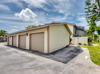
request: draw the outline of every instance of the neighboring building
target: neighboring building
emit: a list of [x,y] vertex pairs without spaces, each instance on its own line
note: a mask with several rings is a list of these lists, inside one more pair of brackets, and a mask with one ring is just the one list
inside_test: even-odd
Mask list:
[[80,43],[84,45],[84,44],[88,45],[88,39],[89,38],[85,37],[86,30],[85,32],[84,27],[80,26],[77,26],[74,24],[67,23],[72,33],[71,38],[72,36],[72,40],[71,44],[76,45],[78,45]]
[[85,31],[83,26],[76,26],[75,29],[76,27],[76,32],[74,36],[75,37],[81,37],[85,36]]
[[67,24],[70,29],[72,33],[71,37],[73,37],[75,34],[75,27],[76,25],[75,24],[67,23]]
[[0,41],[7,41],[7,37],[0,36]]
[[81,37],[85,36],[85,32],[84,27],[80,26],[76,26],[75,24],[67,23],[69,28],[70,28],[70,29],[72,33],[71,37]]
[[7,35],[8,39],[7,41],[8,45],[15,46],[21,48],[30,50],[34,50],[39,51],[45,53],[50,53],[62,48],[69,45],[70,43],[70,35],[72,34],[67,24],[68,23],[62,23],[52,22],[52,23],[40,26],[34,28],[28,29],[21,31],[13,33]]

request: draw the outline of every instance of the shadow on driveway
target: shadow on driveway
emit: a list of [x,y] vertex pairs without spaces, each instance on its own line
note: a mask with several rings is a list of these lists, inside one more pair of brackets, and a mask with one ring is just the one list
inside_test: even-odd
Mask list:
[[32,50],[23,49],[15,47],[9,46],[10,47],[15,48],[19,50],[24,51],[29,53],[34,54],[47,58],[60,62],[64,63],[65,65],[67,63],[74,58],[83,51],[80,47],[76,47],[72,46],[65,47],[61,49],[59,49],[59,50],[52,53],[47,54],[36,51]]

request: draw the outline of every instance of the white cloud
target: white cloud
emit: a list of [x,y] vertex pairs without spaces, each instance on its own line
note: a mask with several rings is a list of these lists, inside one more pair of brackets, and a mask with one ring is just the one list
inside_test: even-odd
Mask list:
[[91,26],[87,26],[86,25],[85,30],[89,30],[89,27]]
[[[9,3],[15,3],[18,7],[23,8],[23,10],[17,13],[16,11],[15,15],[9,15],[5,16],[7,15],[3,16],[5,15],[0,15],[1,16],[0,19],[0,23],[6,24],[9,25],[10,28],[11,26],[15,29],[19,29],[17,30],[25,29],[26,26],[36,24],[34,25],[43,24],[49,23],[53,21],[61,22],[65,22],[68,21],[70,24],[70,21],[68,20],[66,19],[70,19],[71,20],[73,17],[70,16],[69,18],[69,15],[72,15],[72,11],[77,9],[73,9],[74,7],[74,2],[75,4],[76,0],[1,0],[0,3],[0,4]],[[83,25],[81,26],[85,25],[86,27],[86,23],[87,23],[85,19],[83,18],[85,17],[78,17],[78,19],[76,18],[79,22],[78,25]],[[35,9],[37,10],[33,12],[31,9],[31,8],[33,9],[35,8],[39,8],[43,9],[47,11],[50,10],[51,14],[48,13],[50,12],[47,13],[43,11],[44,12],[40,11],[38,13],[38,9]],[[7,7],[9,8],[5,7],[5,10],[10,10],[9,7]],[[56,15],[54,14],[52,16],[53,11],[55,13],[59,13]],[[26,8],[27,7],[29,8],[24,9],[24,4]],[[77,15],[74,14],[74,11],[73,13],[76,17]],[[47,5],[49,6],[45,6],[45,4]],[[59,14],[60,14],[62,15],[57,15]],[[20,29],[19,28],[16,27],[20,27]],[[26,3],[23,3],[24,2]],[[73,22],[74,24],[74,21]]]
[[97,23],[96,21],[97,26],[100,26],[100,21],[98,21]]
[[0,2],[1,3],[15,3],[18,7],[23,8],[24,8],[24,4],[21,2],[25,2],[28,8],[41,8],[48,11],[48,9],[43,5],[48,3],[46,3],[46,0],[3,0],[1,1]]
[[18,28],[18,26],[12,26],[10,27]]
[[[88,30],[90,26],[89,25],[87,22],[86,17],[83,15],[86,13],[79,13],[78,16],[77,21],[80,23],[75,23],[79,26],[84,26],[86,31],[87,30]],[[100,26],[100,21],[96,22],[96,25],[99,26]]]
[[12,29],[8,32],[11,33],[18,31],[17,29]]
[[[78,4],[76,0],[1,0],[0,3],[0,4],[9,3],[14,3],[18,6],[22,8],[24,8],[24,4],[26,8],[27,6],[28,8],[24,9],[18,13],[14,13],[16,14],[11,16],[12,15],[3,16],[5,15],[0,15],[0,23],[7,24],[11,27],[11,26],[16,29],[18,27],[20,27],[22,29],[24,29],[26,26],[36,24],[34,25],[40,24],[51,23],[49,22],[55,21],[60,22],[64,22],[68,21],[70,23],[72,21],[74,24],[75,22],[74,20],[76,20],[80,23],[76,23],[76,24],[80,26],[85,26],[83,27],[88,28],[87,24],[88,26],[88,24],[85,17],[84,16],[80,16],[84,14],[85,13],[80,12],[82,10],[78,11],[75,12],[75,10],[79,10],[75,8],[77,7],[77,3]],[[49,12],[47,13],[43,11],[44,12],[40,11],[38,13],[38,9],[35,9],[37,10],[33,12],[33,11],[29,9],[29,8],[33,8],[32,9],[36,8],[40,8],[46,10],[50,10],[51,13],[50,15]],[[5,8],[4,9],[3,6],[0,7],[1,8],[2,8],[5,10],[10,10],[9,7],[5,6]],[[79,16],[77,14],[78,12],[80,13]],[[70,19],[74,18],[76,19],[72,20]],[[73,13],[75,16],[72,17]],[[55,13],[58,13],[56,16]],[[79,3],[80,5],[83,3]],[[47,5],[49,6],[45,6],[45,4]],[[53,11],[54,13],[52,16]],[[100,23],[100,22],[98,23],[99,25]],[[57,15],[60,14],[62,15]],[[76,6],[75,4],[76,2]],[[70,14],[70,18],[69,16]],[[67,20],[68,18],[69,20]],[[19,30],[19,28],[17,29]],[[24,2],[26,3],[23,3]],[[49,8],[50,6],[50,9]]]
[[[67,14],[64,16],[50,16],[48,17],[44,14],[46,13],[40,12],[36,12],[38,16],[37,17],[36,16],[34,20],[34,18],[32,19],[28,19],[28,21],[24,22],[26,21],[23,21],[24,18],[27,19],[24,17],[21,18],[21,12],[17,15],[20,17],[17,17],[13,15],[5,15],[7,16],[2,15],[0,18],[0,23],[7,24],[10,26],[14,26],[12,27],[16,26],[21,27],[19,28],[23,29],[27,26],[29,25],[33,25],[36,24],[34,25],[43,24],[49,23],[53,21],[58,21],[59,22],[65,20],[67,19],[65,18],[69,15]],[[66,18],[69,19],[71,18]],[[1,19],[1,17],[2,17],[2,18]],[[11,17],[13,18],[10,18]],[[16,20],[17,20],[17,21],[16,22]]]
[[[9,3],[13,2],[14,3],[19,7],[23,8],[24,6],[22,2],[22,1],[28,4],[25,5],[29,5],[26,7],[33,8],[41,8],[47,11],[51,9],[49,9],[45,6],[45,4],[51,7],[52,8],[53,8],[53,11],[58,11],[59,13],[63,13],[64,14],[70,11],[73,7],[73,4],[77,1],[75,0],[70,0],[72,1],[68,0],[4,0],[0,2],[0,3],[4,3],[11,2]],[[52,10],[51,10],[51,11],[52,11]]]
[[[65,14],[71,11],[72,11],[73,7],[73,4],[77,1],[75,0],[4,0],[0,2],[1,3],[13,2],[14,3],[19,7],[24,8],[24,4],[22,3],[23,1],[28,4],[25,4],[28,6],[26,7],[33,8],[41,8],[47,11],[50,11],[48,10],[53,11],[57,11],[57,12]],[[50,10],[47,6],[46,8],[45,4],[52,8],[54,9],[52,10]]]
[[15,3],[18,7],[23,8],[23,3],[22,5],[21,0],[1,0],[0,3]]
[[0,5],[0,10],[6,10],[10,11],[10,8],[8,6],[1,4]]
[[23,4],[19,1],[16,1],[14,2],[18,7],[23,8],[24,8]]
[[17,20],[18,21],[22,19],[13,15],[0,15],[0,19],[11,20],[15,20],[16,21]]
[[[64,16],[57,16],[57,17],[53,17],[49,19],[53,20],[53,21],[63,21],[68,19],[72,19],[72,17],[68,17],[68,15],[70,14],[70,12],[65,14]],[[68,17],[68,18],[67,17]]]
[[30,20],[35,18],[37,15],[28,8],[24,9],[26,10],[23,10],[19,13],[15,13],[15,16],[17,16],[25,20],[26,21],[30,21]]
[[77,19],[80,23],[77,24],[80,26],[88,26],[88,24],[85,17],[83,16],[77,18]]
[[53,10],[50,11],[54,11],[64,14],[71,12],[71,11],[75,9],[72,9],[75,7],[73,6],[76,1],[77,0],[46,0],[46,2],[47,2],[49,6],[53,7]]
[[[87,30],[88,30],[90,26],[89,25],[86,20],[85,16],[79,16],[81,15],[80,13],[77,19],[77,21],[80,22],[76,24],[79,26],[84,26],[86,31]],[[97,24],[95,25],[100,26],[100,21],[99,21],[95,23]],[[83,13],[82,12],[82,14],[83,14]]]
[[0,23],[7,24],[10,26],[13,25],[11,26],[16,25],[20,27],[22,26],[23,27],[24,26],[25,28],[25,26],[34,24],[36,23],[32,23],[28,22],[30,23],[24,22],[12,21],[4,20],[0,20]]
[[[80,13],[77,19],[77,21],[80,23],[75,23],[79,26],[84,26],[86,31],[87,29],[88,31],[89,27],[88,25],[90,24],[88,24],[85,16],[81,16],[81,15]],[[82,15],[83,15],[83,14],[82,13]]]
[[56,11],[59,11],[59,13],[63,13],[64,14],[68,12],[70,12],[68,11],[72,8],[72,4],[71,4],[73,2],[72,0],[71,2],[70,4],[70,1],[71,0],[55,0],[53,1],[54,3],[54,7]]
[[27,3],[29,7],[32,7],[43,8],[43,4],[46,4],[46,1],[44,0],[21,0]]

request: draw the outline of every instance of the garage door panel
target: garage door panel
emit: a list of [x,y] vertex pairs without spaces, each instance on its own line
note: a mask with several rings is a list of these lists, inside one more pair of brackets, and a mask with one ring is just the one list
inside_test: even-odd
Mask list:
[[37,33],[35,34],[31,34],[31,50],[36,50],[37,51],[44,52],[44,33]]
[[13,42],[12,40],[13,43],[13,46],[16,46],[16,36],[11,37],[13,38]]
[[19,38],[19,47],[25,49],[26,49],[26,35],[20,35]]

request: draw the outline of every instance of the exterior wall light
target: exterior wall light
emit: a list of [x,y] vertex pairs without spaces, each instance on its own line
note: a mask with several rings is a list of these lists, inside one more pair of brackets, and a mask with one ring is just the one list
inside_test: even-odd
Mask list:
[[28,36],[28,33],[26,33],[26,36]]

